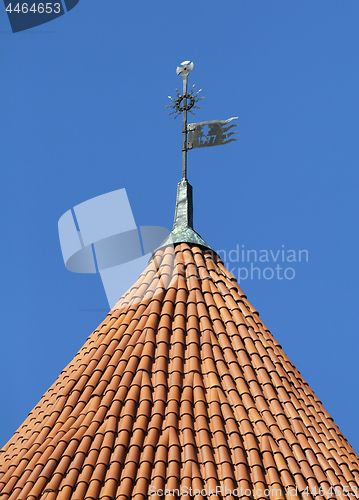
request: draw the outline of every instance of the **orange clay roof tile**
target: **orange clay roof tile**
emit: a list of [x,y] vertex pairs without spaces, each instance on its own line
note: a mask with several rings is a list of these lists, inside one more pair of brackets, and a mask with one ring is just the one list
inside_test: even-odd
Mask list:
[[[120,300],[43,397],[13,437],[0,452],[0,495],[5,500],[98,500],[146,500],[149,495],[149,488],[177,488],[181,485],[208,491],[217,487],[250,489],[254,499],[268,498],[254,490],[267,488],[279,491],[271,495],[277,500],[286,498],[288,487],[297,488],[301,499],[305,488],[323,487],[324,495],[317,494],[317,498],[334,498],[326,492],[331,488],[359,489],[359,460],[325,409],[262,322],[231,274],[216,255],[197,246],[182,243],[176,245],[175,252],[169,248],[159,250],[135,284]],[[222,498],[228,500],[236,497],[228,492]]]

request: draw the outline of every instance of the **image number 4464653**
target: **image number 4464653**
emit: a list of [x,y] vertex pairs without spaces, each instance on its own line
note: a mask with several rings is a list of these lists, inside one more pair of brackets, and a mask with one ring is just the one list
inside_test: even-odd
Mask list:
[[29,2],[22,1],[20,2],[12,2],[8,0],[4,0],[5,7],[10,23],[12,30],[14,33],[32,28],[51,21],[61,16],[72,9],[78,4],[80,0],[56,0],[52,2],[46,2],[37,0],[33,0]]
[[42,14],[44,13],[49,14],[53,13],[58,14],[61,12],[61,3],[54,3],[50,2],[44,3],[40,3],[36,4],[35,2],[31,4],[25,2],[21,4],[19,3],[15,4],[9,3],[6,8],[6,10],[9,14],[16,13],[21,14],[19,13],[28,14],[26,13]]

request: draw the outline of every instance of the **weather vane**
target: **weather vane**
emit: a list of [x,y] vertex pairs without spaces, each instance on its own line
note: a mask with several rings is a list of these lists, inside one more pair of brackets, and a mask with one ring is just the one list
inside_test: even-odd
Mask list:
[[180,95],[178,89],[175,89],[177,94],[176,98],[168,96],[174,104],[166,106],[174,109],[169,115],[175,114],[176,119],[182,112],[183,116],[183,127],[182,131],[183,135],[182,148],[182,178],[187,180],[187,151],[191,149],[227,144],[238,139],[233,138],[229,139],[237,131],[227,132],[233,127],[237,126],[237,124],[232,124],[225,127],[227,124],[238,117],[230,118],[226,120],[217,120],[187,124],[187,111],[194,115],[192,108],[200,109],[200,106],[196,106],[196,103],[203,98],[198,96],[202,89],[194,93],[194,84],[188,94],[188,77],[190,73],[194,68],[194,63],[189,61],[184,61],[176,70],[176,74],[182,76],[183,80],[183,93]]

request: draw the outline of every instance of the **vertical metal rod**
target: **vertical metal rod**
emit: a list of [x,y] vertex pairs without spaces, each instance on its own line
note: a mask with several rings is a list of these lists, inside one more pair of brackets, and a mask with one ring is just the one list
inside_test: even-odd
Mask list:
[[[187,100],[184,96],[183,103],[183,107],[185,108],[183,112],[183,133],[182,156],[182,177],[183,179],[187,179],[187,112],[186,108],[187,104]],[[188,73],[187,71],[184,75],[183,80],[183,95],[186,96],[187,92],[187,83]]]

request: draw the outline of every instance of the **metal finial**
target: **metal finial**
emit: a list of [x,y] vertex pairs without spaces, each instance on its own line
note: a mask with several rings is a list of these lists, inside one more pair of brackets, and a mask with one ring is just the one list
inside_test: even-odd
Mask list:
[[181,72],[183,77],[185,72],[186,73],[188,77],[189,71],[193,71],[194,67],[194,62],[190,63],[190,61],[185,61],[181,63],[182,68],[178,66],[176,70],[176,74],[179,75]]
[[171,105],[167,105],[168,108],[173,108],[174,111],[170,112],[169,115],[175,114],[174,119],[182,113],[186,114],[187,111],[194,115],[194,114],[190,109],[195,108],[200,109],[200,107],[194,104],[205,97],[198,97],[198,94],[203,90],[201,89],[194,93],[194,89],[195,85],[193,85],[189,93],[187,91],[187,82],[190,71],[193,71],[194,67],[194,63],[189,61],[185,61],[181,63],[181,66],[176,67],[176,72],[177,76],[181,75],[183,79],[183,92],[181,95],[176,88],[176,97],[168,96],[168,98],[172,100],[173,104]]
[[188,111],[194,114],[191,110],[193,108],[200,108],[194,104],[204,98],[198,96],[202,89],[195,93],[194,92],[194,84],[192,87],[190,92],[187,91],[187,83],[189,74],[194,68],[194,63],[189,61],[183,61],[176,69],[177,76],[181,75],[183,79],[183,91],[181,95],[176,88],[176,98],[168,97],[172,100],[173,104],[165,107],[173,107],[173,111],[168,115],[175,114],[175,119],[183,112],[183,128],[182,132],[183,136],[182,149],[182,178],[187,180],[187,153],[188,149],[187,134],[187,113]]

